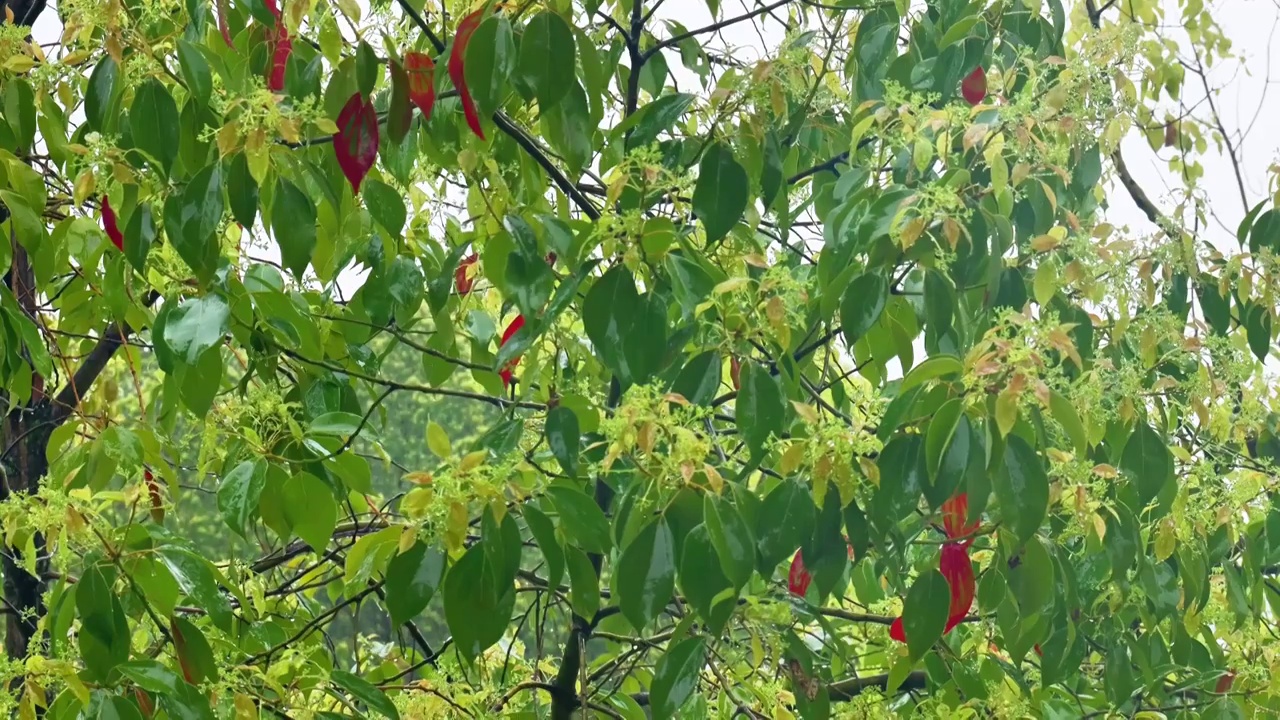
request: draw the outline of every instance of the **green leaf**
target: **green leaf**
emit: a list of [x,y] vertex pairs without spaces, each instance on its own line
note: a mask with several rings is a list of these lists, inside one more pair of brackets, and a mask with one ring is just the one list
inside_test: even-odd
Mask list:
[[710,404],[720,386],[722,368],[720,355],[716,351],[712,350],[701,353],[689,360],[675,380],[671,390],[695,405],[706,406]]
[[126,698],[121,696],[103,698],[96,715],[80,715],[80,717],[92,718],[92,720],[144,720],[140,710]]
[[872,516],[878,522],[882,519],[887,523],[897,523],[916,510],[921,495],[928,482],[923,439],[917,434],[896,434],[885,446],[877,459],[880,475],[880,483],[875,491]]
[[171,632],[174,638],[175,649],[184,673],[192,684],[198,685],[206,680],[217,681],[219,676],[218,666],[206,636],[194,623],[182,616],[172,616],[171,621]]
[[89,77],[89,82],[85,94],[85,117],[90,128],[101,133],[109,132],[114,126],[111,104],[115,96],[118,73],[118,67],[110,55],[104,55]]
[[533,88],[541,111],[546,112],[559,103],[576,81],[575,74],[575,41],[571,28],[559,14],[545,11],[534,16],[527,25],[521,39],[519,55],[519,72],[525,83]]
[[862,274],[851,282],[844,293],[840,307],[841,330],[844,335],[847,344],[851,347],[860,339],[876,324],[884,310],[889,294],[888,280],[880,274],[872,272]]
[[549,446],[553,455],[564,471],[571,476],[576,476],[578,471],[578,458],[580,450],[580,433],[577,415],[569,407],[557,406],[548,412],[545,424],[545,431]]
[[605,273],[588,291],[582,310],[582,320],[587,334],[604,365],[617,374],[624,386],[643,382],[657,370],[666,345],[666,312],[659,299],[653,295],[642,297],[637,293],[633,276],[623,265],[617,265]]
[[466,82],[482,115],[489,115],[499,108],[506,94],[508,81],[514,69],[517,56],[512,29],[508,20],[500,15],[491,15],[476,28],[465,50],[464,74]]
[[584,619],[591,620],[599,610],[600,597],[598,576],[588,556],[581,550],[573,545],[565,548],[565,559],[570,579],[570,604],[576,614]]
[[703,505],[703,517],[709,539],[720,561],[723,574],[738,588],[742,588],[749,580],[756,566],[756,541],[753,532],[737,508],[726,499],[717,495],[706,494]]
[[749,182],[747,172],[734,157],[731,149],[720,143],[716,143],[707,149],[699,166],[699,173],[692,199],[692,209],[702,223],[708,244],[722,240],[742,217],[747,207]]
[[387,566],[385,588],[386,595],[385,604],[393,625],[400,625],[414,618],[425,609],[442,581],[446,563],[445,555],[437,548],[418,540],[407,550],[393,557]]
[[906,598],[902,615],[903,621],[903,630],[907,640],[909,656],[915,661],[921,659],[942,635],[946,625],[950,601],[950,588],[942,574],[933,568],[921,573],[911,587]]
[[942,354],[930,357],[914,367],[905,375],[899,388],[900,394],[920,385],[929,380],[950,375],[963,373],[963,362],[955,356]]
[[616,587],[622,612],[635,629],[641,630],[660,614],[672,597],[674,590],[675,568],[673,547],[674,543],[669,526],[660,518],[644,527],[623,550],[617,566]]
[[608,521],[595,500],[579,490],[561,485],[548,487],[547,493],[560,515],[560,527],[570,542],[586,552],[604,554],[612,547]]
[[926,321],[929,327],[937,333],[942,333],[951,327],[956,297],[956,290],[943,273],[930,268],[925,274],[924,283],[924,300]]
[[118,669],[126,678],[139,687],[149,692],[156,693],[175,693],[183,681],[176,673],[158,662],[153,660],[134,660],[120,665]]
[[399,714],[394,704],[380,689],[362,678],[344,671],[334,670],[330,676],[334,683],[346,690],[354,697],[363,702],[371,709],[388,718],[399,720]]
[[1139,511],[1154,499],[1160,492],[1174,477],[1174,467],[1173,456],[1162,437],[1146,423],[1138,423],[1125,445],[1120,461],[1120,469],[1124,471],[1137,493],[1139,507],[1133,509]]
[[613,131],[616,135],[629,130],[626,142],[627,150],[648,145],[656,140],[659,134],[667,130],[686,112],[696,99],[695,95],[680,93],[664,95],[643,106]]
[[549,587],[557,588],[562,580],[565,567],[565,556],[564,549],[556,538],[554,524],[543,512],[529,503],[525,503],[522,507],[522,513],[527,525],[541,552],[546,566],[546,579]]
[[678,709],[685,705],[697,686],[700,672],[705,662],[705,640],[701,637],[690,637],[668,647],[667,651],[656,663],[650,691],[650,707],[653,720],[666,720],[673,717]]
[[1042,461],[1030,444],[1019,435],[1011,434],[1007,437],[1002,466],[996,476],[995,491],[1000,504],[1003,526],[1011,532],[1017,545],[1021,545],[1033,537],[1046,517],[1049,498],[1049,487],[1047,475]]
[[766,441],[772,435],[781,435],[786,405],[779,382],[762,366],[753,362],[746,362],[741,370],[740,377],[741,387],[735,405],[735,416],[738,427],[753,457],[762,457]]
[[770,576],[780,562],[792,555],[810,535],[816,515],[816,508],[807,488],[792,480],[783,480],[764,499],[757,519],[755,533],[762,575]]
[[177,157],[179,144],[179,116],[176,104],[164,86],[157,80],[153,78],[145,81],[135,92],[133,101],[130,107],[130,124],[134,145],[156,163],[156,168],[168,176]]
[[151,206],[145,203],[139,205],[132,214],[124,234],[124,250],[126,258],[133,267],[139,271],[144,271],[146,262],[149,252],[157,237],[157,230]]
[[219,590],[213,568],[207,560],[188,550],[174,546],[164,546],[157,549],[158,556],[174,577],[182,591],[198,606],[205,610],[215,625],[227,632],[231,632],[232,611],[228,600]]
[[515,588],[509,581],[504,584],[499,576],[502,569],[489,561],[485,548],[486,541],[470,547],[459,560],[448,569],[443,586],[445,617],[455,645],[465,658],[471,661],[501,639],[507,628],[515,602]]
[[173,309],[168,315],[163,334],[164,342],[177,358],[188,365],[195,366],[203,353],[221,342],[229,326],[230,308],[220,296],[210,294],[184,302]]
[[1081,458],[1087,457],[1089,445],[1085,429],[1073,405],[1067,398],[1057,391],[1051,391],[1049,407],[1051,413],[1065,431],[1073,446],[1075,453]]
[[283,491],[285,516],[295,533],[317,553],[323,551],[328,545],[337,522],[337,506],[332,491],[328,485],[312,474],[304,472],[292,476],[284,485]]
[[241,152],[232,157],[229,164],[226,181],[229,203],[234,219],[246,229],[252,228],[255,223],[259,200],[259,187],[249,171],[246,155]]
[[963,414],[962,399],[953,398],[941,406],[935,413],[929,425],[925,443],[925,452],[928,482],[923,490],[932,508],[939,508],[958,488],[967,470],[971,448],[970,424]]
[[177,42],[177,55],[183,77],[191,94],[201,105],[208,106],[213,87],[211,70],[208,63],[196,45],[189,42],[185,39],[179,38]]
[[265,483],[266,471],[265,464],[260,461],[246,461],[241,463],[223,478],[217,490],[217,506],[226,525],[241,536],[247,538],[246,525],[257,511],[260,497]]
[[115,668],[128,659],[130,648],[130,632],[127,620],[119,601],[101,570],[94,566],[84,572],[76,586],[75,608],[81,623],[81,629],[77,636],[79,650],[89,677],[106,681],[114,675]]
[[360,40],[356,53],[356,68],[357,88],[360,94],[366,97],[371,95],[381,74],[380,62],[371,46],[364,40]]
[[284,178],[279,178],[272,204],[271,228],[280,248],[282,264],[300,279],[311,260],[316,244],[316,209],[309,197],[295,185]]
[[593,151],[593,134],[595,130],[589,111],[587,95],[576,79],[569,77],[564,96],[552,106],[540,109],[541,126],[548,142],[563,156],[572,174],[577,175],[591,158]]
[[370,178],[362,184],[362,196],[373,219],[394,236],[400,237],[407,219],[407,211],[401,192],[383,182]]
[[180,256],[203,282],[212,277],[219,258],[218,242],[215,235],[223,214],[222,177],[218,164],[214,163],[200,170],[182,192],[170,195],[164,206],[164,223],[166,234]]
[[[708,624],[711,634],[719,634],[736,605],[736,594],[732,592],[734,586],[724,572],[725,567],[712,541],[707,525],[699,524],[690,531],[684,539],[679,571],[680,586],[686,599]],[[748,562],[753,563],[753,554],[747,556]],[[748,573],[753,569],[749,564]]]

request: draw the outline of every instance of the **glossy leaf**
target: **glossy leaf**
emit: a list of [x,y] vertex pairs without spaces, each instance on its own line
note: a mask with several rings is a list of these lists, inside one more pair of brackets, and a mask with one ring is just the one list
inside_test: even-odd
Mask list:
[[534,89],[540,108],[545,112],[559,103],[575,82],[575,40],[571,29],[561,16],[553,12],[544,11],[531,18],[526,26],[520,43],[518,71],[523,80]]
[[705,660],[705,640],[700,637],[691,637],[671,646],[656,664],[650,692],[652,715],[655,720],[665,720],[674,716],[676,712],[692,694],[697,684],[700,671]]
[[417,52],[407,52],[404,57],[404,69],[407,75],[408,89],[408,99],[421,110],[424,121],[430,119],[434,106],[436,97],[435,86],[435,62],[430,56]]
[[272,230],[280,249],[283,265],[297,277],[301,277],[310,263],[316,244],[316,209],[309,197],[293,183],[282,178],[277,181],[271,216]]
[[655,619],[672,598],[675,580],[675,561],[673,551],[674,544],[670,530],[665,521],[660,518],[645,526],[623,550],[618,562],[618,574],[615,582],[621,608],[624,615],[635,628],[642,629]]
[[443,577],[446,561],[444,554],[437,548],[418,540],[406,550],[393,557],[387,566],[386,575],[386,607],[393,624],[398,625],[411,620],[424,610],[439,586]]
[[748,202],[749,181],[746,171],[735,158],[731,149],[719,142],[710,146],[704,154],[699,166],[699,173],[692,200],[692,209],[702,223],[708,244],[723,239],[742,217]]
[[465,17],[460,21],[452,44],[447,68],[451,79],[462,103],[466,121],[472,132],[484,141],[485,136],[480,123],[480,117],[468,83],[466,64],[466,53],[468,44],[483,19],[483,11],[475,11]]
[[1047,512],[1049,497],[1049,485],[1043,462],[1032,447],[1019,435],[1011,435],[1007,438],[1002,464],[995,480],[996,495],[1000,503],[1003,526],[1012,534],[1016,544],[1020,545],[1031,539],[1043,522]]

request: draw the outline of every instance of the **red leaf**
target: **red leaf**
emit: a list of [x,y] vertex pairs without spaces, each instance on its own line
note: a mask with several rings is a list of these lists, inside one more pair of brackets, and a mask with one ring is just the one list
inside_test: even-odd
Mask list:
[[461,100],[468,125],[473,132],[481,139],[485,139],[477,109],[466,82],[465,75],[464,61],[466,48],[472,36],[483,18],[483,11],[475,11],[467,16],[459,23],[448,62],[448,72]]
[[965,538],[964,545],[972,544],[973,538],[969,536],[979,528],[981,522],[975,521],[970,524],[966,523],[968,511],[967,493],[959,492],[946,501],[942,507],[943,521],[946,534],[949,539]]
[[735,390],[739,390],[740,388],[741,363],[737,357],[731,357],[730,371],[732,383]]
[[987,91],[987,82],[985,72],[982,66],[978,66],[975,70],[962,81],[961,90],[963,97],[970,105],[975,106],[982,102],[985,99]]
[[890,637],[899,642],[906,643],[903,621],[904,620],[900,617],[893,621],[890,630]]
[[789,590],[793,595],[803,598],[806,594],[812,580],[811,574],[807,570],[804,564],[801,551],[797,551],[793,559],[788,575],[788,584]]
[[467,295],[471,292],[474,282],[474,278],[468,276],[468,269],[476,263],[478,259],[478,255],[472,254],[460,262],[455,273],[455,286],[459,295],[463,296]]
[[[505,345],[525,323],[524,315],[519,315],[510,323],[504,332],[501,339],[500,346]],[[503,380],[504,386],[508,386],[512,383],[514,369],[518,365],[520,358],[516,357],[509,361],[505,367],[499,373]]]
[[153,520],[158,524],[163,524],[165,514],[165,510],[162,492],[151,471],[147,468],[144,472],[144,479],[148,492],[151,505],[150,513]]
[[1236,675],[1234,671],[1229,670],[1219,678],[1215,687],[1215,693],[1224,694],[1230,691],[1233,685]]
[[195,676],[189,664],[186,640],[175,620],[171,618],[170,628],[175,650],[183,676],[188,683],[196,684]]
[[284,88],[285,73],[288,61],[292,51],[292,44],[286,27],[282,21],[278,21],[274,30],[272,61],[268,83],[268,88],[274,92],[281,92]]
[[377,154],[379,142],[378,120],[372,101],[364,98],[358,91],[349,100],[340,112],[337,122],[340,131],[334,138],[333,144],[337,160],[344,174],[351,184],[354,193],[358,193],[361,182],[373,165]]
[[558,258],[557,254],[553,251],[548,252],[545,258],[546,261],[549,266],[554,266]]
[[216,9],[217,21],[220,32],[224,41],[228,47],[234,48],[227,19],[227,0],[216,0]]
[[123,235],[118,227],[116,215],[110,205],[108,196],[104,195],[101,202],[101,210],[104,229],[109,238],[112,243],[118,250],[123,251]]
[[154,705],[148,693],[140,688],[135,687],[134,690],[136,700],[143,715],[147,718],[151,718],[154,713]]
[[1034,646],[1034,650],[1038,656],[1043,657],[1043,652],[1039,644],[1035,644]]
[[963,545],[951,544],[943,546],[940,561],[940,570],[950,587],[951,596],[948,620],[944,633],[948,632],[963,620],[973,603],[976,587],[976,580],[967,550]]
[[435,64],[433,59],[426,54],[415,52],[409,52],[404,55],[404,68],[407,73],[409,81],[409,100],[422,111],[424,121],[430,119],[435,100],[434,72]]

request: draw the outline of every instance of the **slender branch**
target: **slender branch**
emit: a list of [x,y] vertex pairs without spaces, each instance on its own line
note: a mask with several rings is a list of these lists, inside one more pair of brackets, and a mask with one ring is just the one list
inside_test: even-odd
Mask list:
[[[550,159],[530,136],[513,120],[502,111],[494,112],[492,119],[496,126],[509,136],[529,154],[544,170],[561,191],[574,202],[577,207],[592,220],[598,220],[601,216],[599,210]],[[444,52],[445,44],[430,28],[421,14],[405,0],[396,0],[402,10],[424,34],[437,52]]]
[[723,20],[700,28],[676,35],[658,43],[643,54],[642,60],[646,60],[663,49],[677,44],[683,41],[703,34],[715,32],[725,28],[767,13],[796,1],[797,0],[779,0],[768,5],[760,6],[746,14]]
[[[136,331],[127,323],[122,321],[107,328],[96,346],[90,351],[74,374],[67,386],[62,389],[54,399],[51,419],[57,426],[65,421],[87,393],[96,379],[103,371],[120,346],[124,345],[129,336]],[[153,289],[144,300],[144,306],[149,307],[161,296]]]
[[[829,697],[834,701],[848,701],[865,691],[869,689],[886,690],[889,682],[889,673],[867,677],[853,678],[835,682],[828,686]],[[927,684],[927,677],[925,671],[912,671],[898,687],[898,691],[917,690],[924,689]]]

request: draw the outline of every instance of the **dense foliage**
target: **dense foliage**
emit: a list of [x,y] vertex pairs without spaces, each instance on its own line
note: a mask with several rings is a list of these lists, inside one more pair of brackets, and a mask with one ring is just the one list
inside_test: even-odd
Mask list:
[[[1248,198],[1237,251],[1211,245],[1199,155],[1232,142],[1213,108],[1174,113],[1189,77],[1228,59],[1231,48],[1200,1],[935,0],[711,1],[161,0],[9,0],[0,36],[0,271],[0,366],[5,414],[0,440],[5,640],[0,711],[23,718],[598,717],[771,717],[1274,716],[1280,525],[1276,397],[1263,370],[1276,334],[1280,215],[1272,198]],[[1135,132],[1168,149],[1175,204],[1162,209],[1127,171],[1119,141]],[[1135,202],[1151,224],[1115,228],[1106,209]],[[61,38],[28,36],[41,11],[60,15]],[[1159,34],[1169,22],[1188,27],[1187,46]]]

